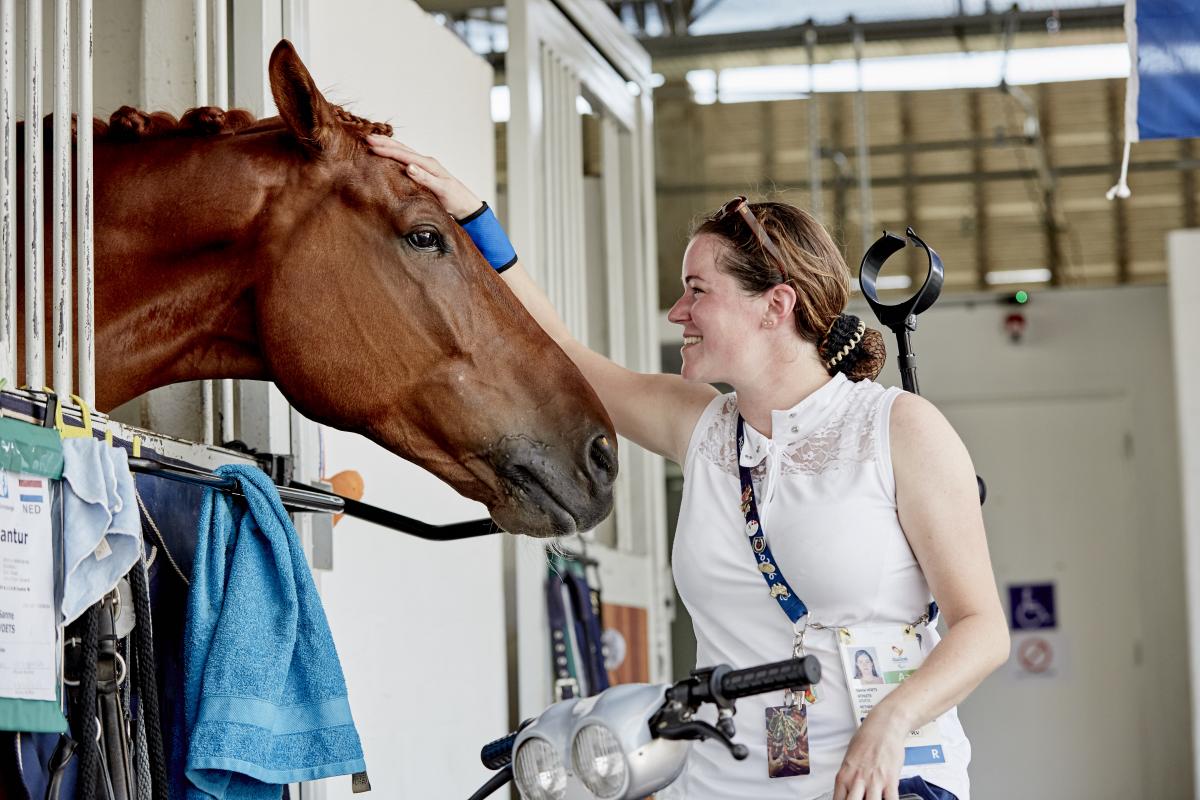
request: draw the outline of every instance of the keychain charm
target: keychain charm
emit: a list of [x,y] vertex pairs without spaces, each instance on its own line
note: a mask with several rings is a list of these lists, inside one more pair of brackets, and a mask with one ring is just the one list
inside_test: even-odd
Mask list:
[[810,762],[806,706],[802,704],[795,704],[791,690],[785,694],[785,705],[765,708],[768,772],[769,778],[783,778],[810,774]]

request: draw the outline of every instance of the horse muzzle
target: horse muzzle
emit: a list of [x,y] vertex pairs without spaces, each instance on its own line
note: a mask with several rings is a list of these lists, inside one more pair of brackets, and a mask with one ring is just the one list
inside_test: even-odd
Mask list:
[[565,535],[592,530],[612,511],[613,490],[618,468],[615,444],[607,431],[593,431],[582,437],[582,444],[571,447],[541,443],[526,436],[507,436],[492,453],[492,463],[505,488],[507,501],[492,510],[493,519],[509,532],[541,537]]

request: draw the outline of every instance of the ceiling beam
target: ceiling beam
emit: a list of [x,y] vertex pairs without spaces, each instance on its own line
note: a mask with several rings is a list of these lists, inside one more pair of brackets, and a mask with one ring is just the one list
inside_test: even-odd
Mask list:
[[[807,25],[796,25],[783,28],[716,34],[644,38],[642,42],[654,60],[695,58],[717,54],[799,47],[803,45]],[[1011,12],[993,13],[971,15],[858,23],[866,40],[887,41],[962,37],[1000,33]],[[1120,28],[1124,22],[1124,5],[1107,5],[1087,8],[1065,8],[1056,12],[1060,30],[1065,32],[1093,29]],[[816,26],[818,44],[823,45],[851,43],[856,26],[852,22]],[[1046,11],[1017,11],[1015,32],[1046,32],[1046,20],[1053,15]]]

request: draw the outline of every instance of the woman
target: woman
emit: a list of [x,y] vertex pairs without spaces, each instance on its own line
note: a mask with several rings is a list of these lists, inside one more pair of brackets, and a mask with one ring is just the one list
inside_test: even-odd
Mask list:
[[[817,656],[825,669],[814,696],[768,695],[739,700],[738,736],[752,756],[737,762],[712,740],[696,745],[682,784],[688,798],[817,798],[831,794],[834,800],[896,800],[902,792],[967,800],[969,748],[954,707],[1008,656],[1007,630],[990,567],[972,462],[957,435],[935,407],[916,396],[873,383],[885,359],[882,335],[842,312],[849,296],[849,270],[827,231],[808,214],[789,205],[735,199],[695,228],[683,260],[683,293],[667,317],[683,328],[682,376],[636,373],[617,365],[574,340],[545,296],[505,248],[490,258],[515,294],[590,380],[619,432],[640,445],[684,465],[685,485],[673,555],[674,579],[695,623],[699,664],[729,663],[737,668],[808,653]],[[435,161],[387,138],[372,137],[373,151],[403,163],[410,177],[431,190],[453,217],[463,220],[486,256],[495,245],[499,223],[479,224],[482,202]],[[841,647],[881,647],[907,681],[851,691]],[[928,619],[936,596],[948,633],[941,642]],[[733,385],[735,393],[720,396],[710,383]]]
[[861,649],[854,654],[855,662],[855,667],[854,678],[865,684],[880,684],[884,683],[883,678],[878,675],[875,665],[874,659],[869,650]]

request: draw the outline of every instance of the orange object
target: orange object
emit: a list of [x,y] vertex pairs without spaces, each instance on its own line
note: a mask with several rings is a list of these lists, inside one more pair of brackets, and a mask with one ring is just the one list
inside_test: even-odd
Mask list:
[[[361,500],[364,494],[365,484],[361,473],[355,470],[344,470],[324,480],[331,484],[333,492],[344,497],[356,500]],[[334,516],[332,524],[336,525],[345,514],[339,513]]]

